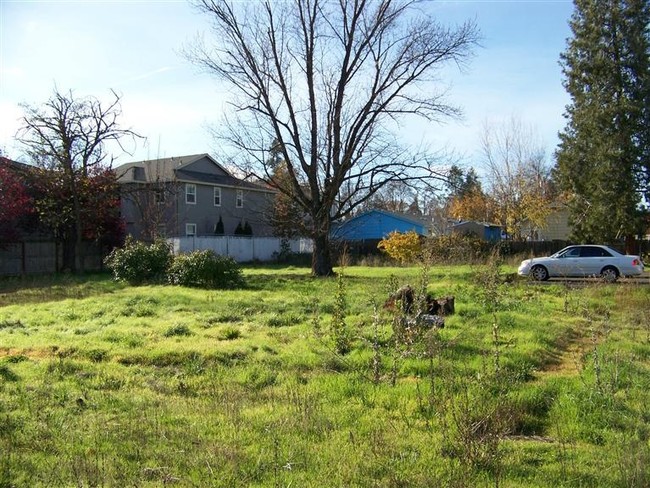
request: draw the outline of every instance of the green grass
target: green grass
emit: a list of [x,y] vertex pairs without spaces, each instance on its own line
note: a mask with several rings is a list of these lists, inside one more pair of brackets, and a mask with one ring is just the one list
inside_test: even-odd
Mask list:
[[[393,313],[382,308],[389,291],[406,283],[420,287],[422,269],[351,267],[344,269],[345,297],[338,296],[337,279],[313,279],[305,267],[246,267],[246,289],[220,291],[158,286],[130,287],[112,282],[107,275],[0,280],[0,487],[55,486],[307,486],[358,487],[504,486],[621,487],[650,485],[650,316],[650,287],[594,284],[570,289],[561,284],[504,283],[486,279],[497,274],[495,267],[435,266],[428,271],[427,288],[434,296],[455,295],[456,312],[441,330],[417,335],[411,344],[394,343]],[[345,323],[351,338],[351,352],[339,356],[330,327],[341,297],[345,303]]]

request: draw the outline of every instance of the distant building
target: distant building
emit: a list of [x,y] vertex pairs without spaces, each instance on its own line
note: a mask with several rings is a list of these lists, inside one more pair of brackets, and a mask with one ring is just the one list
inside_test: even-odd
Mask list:
[[471,235],[484,240],[493,242],[501,240],[501,227],[496,224],[472,221],[460,221],[460,222],[453,224],[451,228],[452,233],[464,235]]
[[259,236],[271,236],[273,231],[269,218],[276,192],[271,189],[236,178],[208,154],[192,155],[128,163],[114,169],[121,187],[121,212],[126,224],[127,233],[139,239],[151,239],[157,236],[166,237],[199,236],[244,234]]
[[332,230],[331,235],[332,240],[345,241],[378,241],[386,237],[392,232],[399,232],[404,233],[413,231],[422,236],[428,236],[428,231],[426,225],[423,221],[411,216],[389,212],[382,210],[371,210],[358,215],[339,224]]
[[533,226],[531,222],[527,220],[522,223],[521,234],[529,240],[536,241],[551,241],[556,240],[565,241],[569,240],[571,229],[569,222],[569,210],[567,206],[561,203],[551,204],[551,210],[543,226],[537,227]]

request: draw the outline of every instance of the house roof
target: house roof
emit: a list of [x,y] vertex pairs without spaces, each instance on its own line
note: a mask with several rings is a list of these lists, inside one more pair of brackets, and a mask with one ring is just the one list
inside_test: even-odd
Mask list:
[[[207,153],[134,162],[127,163],[115,168],[118,179],[122,182],[145,182],[149,183],[179,181],[192,182],[251,189],[263,191],[273,191],[267,188],[237,178]],[[207,159],[217,167],[224,174],[217,174],[194,171],[187,168],[192,164],[202,159]],[[140,168],[143,172],[140,178],[136,177],[134,172],[130,171],[134,168]]]
[[337,239],[357,240],[366,239],[379,239],[383,238],[391,232],[396,230],[403,232],[410,230],[414,230],[420,234],[426,234],[427,224],[422,221],[409,215],[395,213],[377,209],[364,212],[334,226],[332,230],[332,238]]
[[128,178],[129,170],[133,168],[144,168],[144,181],[148,182],[161,181],[172,181],[177,179],[176,171],[203,158],[207,158],[223,171],[229,174],[227,170],[213,159],[208,153],[199,154],[175,157],[146,160],[126,163],[115,168],[119,179],[134,180],[133,176]]
[[457,227],[467,225],[472,225],[472,224],[490,228],[498,228],[502,227],[498,224],[484,222],[472,221],[461,221],[451,225],[453,226],[451,227]]
[[371,210],[365,211],[341,223],[341,225],[366,217],[371,214],[379,214],[394,218],[401,220],[406,221],[418,226],[422,226],[426,227],[427,223],[424,221],[413,216],[401,213],[394,212],[390,212],[385,210],[379,209],[373,209]]

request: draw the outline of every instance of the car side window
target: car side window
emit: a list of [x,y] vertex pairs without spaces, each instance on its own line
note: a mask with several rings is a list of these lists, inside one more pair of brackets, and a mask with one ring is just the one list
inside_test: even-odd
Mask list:
[[585,247],[581,249],[580,257],[596,257],[597,253],[596,252],[597,248],[587,247]]
[[580,257],[581,253],[580,252],[580,248],[571,248],[573,249],[569,249],[567,252],[566,251],[562,257],[567,258],[573,258]]
[[584,247],[581,251],[581,257],[611,257],[611,254],[604,249],[599,247]]

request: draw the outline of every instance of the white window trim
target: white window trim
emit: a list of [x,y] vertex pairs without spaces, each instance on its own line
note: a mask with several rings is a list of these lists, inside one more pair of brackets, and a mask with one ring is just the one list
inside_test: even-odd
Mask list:
[[[196,236],[197,227],[195,223],[186,223],[185,226],[185,233],[187,237],[192,237]],[[190,231],[190,229],[193,229],[193,232]]]
[[[185,203],[188,204],[195,205],[197,201],[197,188],[196,184],[188,183],[186,183],[185,188]],[[188,198],[189,194],[194,196],[194,201],[189,201]],[[193,192],[189,192],[188,190],[193,187],[194,191]]]
[[[221,205],[221,200],[222,196],[221,187],[214,187],[213,194],[213,202],[215,207],[220,207]],[[218,198],[218,204],[217,201],[217,196]]]
[[236,208],[243,208],[244,206],[244,197],[243,190],[238,190],[240,189],[236,190]]

